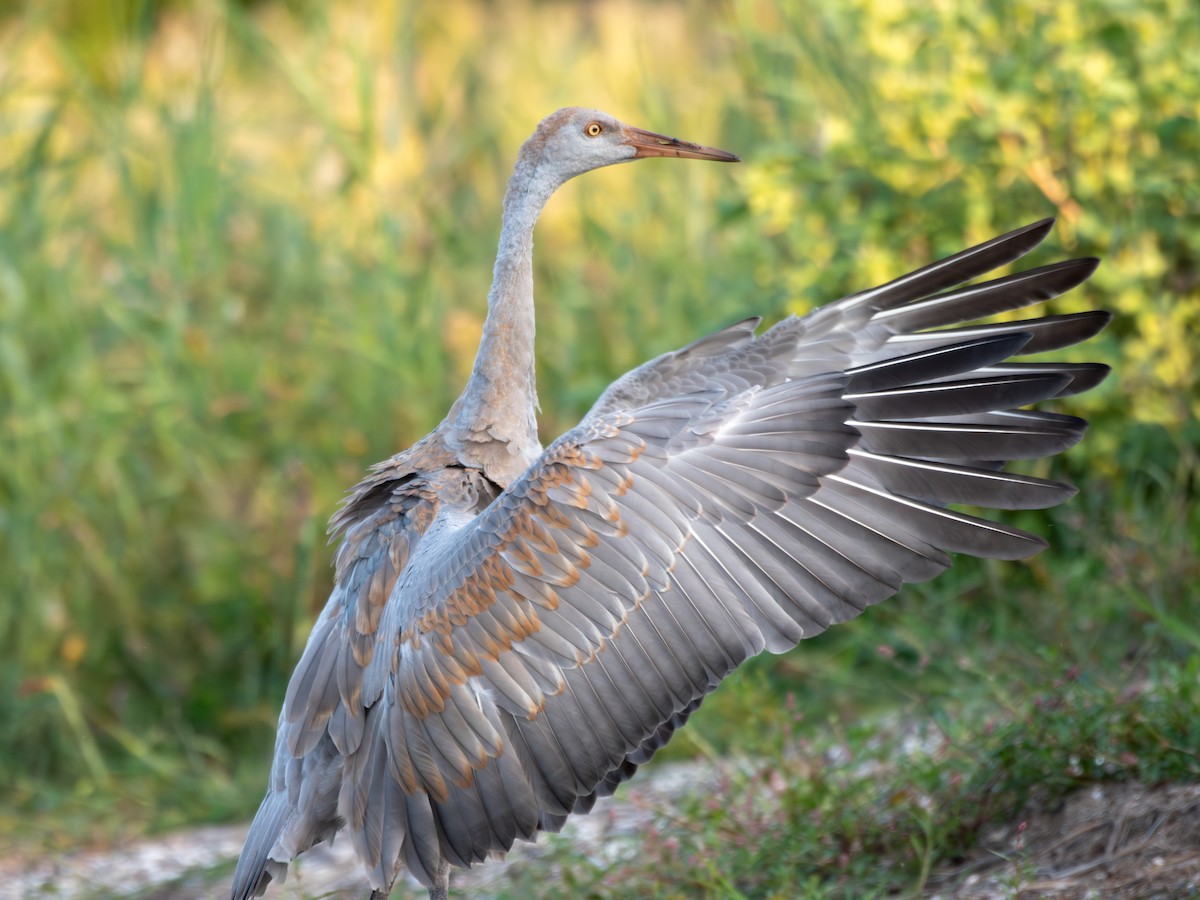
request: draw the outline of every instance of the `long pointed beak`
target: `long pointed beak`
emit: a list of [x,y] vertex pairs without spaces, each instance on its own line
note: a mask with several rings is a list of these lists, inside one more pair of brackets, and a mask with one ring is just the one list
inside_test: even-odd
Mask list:
[[632,127],[625,127],[625,142],[635,148],[635,159],[655,157],[674,157],[726,162],[739,162],[740,158],[734,154],[718,149],[684,141],[671,137]]

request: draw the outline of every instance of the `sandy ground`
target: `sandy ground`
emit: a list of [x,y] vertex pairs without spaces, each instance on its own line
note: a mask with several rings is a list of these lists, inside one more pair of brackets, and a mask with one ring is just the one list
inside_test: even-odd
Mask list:
[[[1100,784],[1078,792],[1055,808],[1029,808],[1013,821],[992,828],[969,860],[933,873],[925,896],[940,898],[1146,898],[1200,898],[1200,785]],[[30,860],[0,860],[0,898],[54,897],[71,898],[137,897],[187,900],[224,896],[227,865],[238,855],[245,826],[198,828],[137,842],[121,849]],[[660,767],[642,782],[625,786],[620,797],[601,802],[590,815],[573,820],[563,832],[585,854],[600,861],[653,821],[654,810],[716,778],[711,769],[697,763]],[[365,898],[370,891],[356,869],[348,842],[313,848],[282,889],[271,892],[279,900],[303,898]],[[475,898],[491,897],[510,866],[536,864],[538,846],[521,846],[504,861],[453,874],[454,895]]]

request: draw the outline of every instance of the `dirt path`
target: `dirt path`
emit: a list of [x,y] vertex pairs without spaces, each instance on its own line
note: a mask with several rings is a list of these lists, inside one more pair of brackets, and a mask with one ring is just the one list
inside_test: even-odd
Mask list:
[[[971,859],[933,873],[926,896],[941,898],[1079,898],[1167,898],[1200,897],[1200,785],[1168,785],[1104,784],[1079,791],[1055,809],[1028,809],[1016,820],[991,829]],[[197,828],[135,843],[118,850],[63,855],[38,861],[0,860],[0,898],[84,898],[129,897],[181,900],[224,896],[230,868],[240,849],[246,825]],[[705,764],[679,764],[658,768],[622,790],[620,797],[600,802],[593,814],[573,819],[563,833],[582,853],[599,862],[620,852],[654,821],[656,810],[716,779],[713,769]],[[365,897],[369,890],[357,870],[348,841],[336,841],[333,846],[321,845],[307,853],[282,890],[271,892],[279,900]],[[454,872],[455,893],[462,897],[487,898],[504,882],[506,867],[533,862],[542,851],[537,845],[521,845],[502,863],[493,863],[468,872]],[[425,895],[412,883],[412,896]]]
[[[110,897],[136,897],[145,900],[191,900],[225,896],[232,864],[239,854],[248,825],[209,826],[138,841],[120,849],[55,856],[35,861],[0,860],[0,898],[18,900],[41,897],[86,900]],[[693,762],[661,766],[643,775],[639,783],[624,786],[619,797],[599,801],[591,814],[571,819],[561,834],[592,859],[603,859],[653,821],[657,809],[715,779],[713,767]],[[293,865],[283,889],[270,891],[271,900],[311,900],[315,898],[365,898],[371,890],[360,873],[349,842],[335,840],[333,845],[320,844],[303,855],[300,866]],[[492,896],[494,886],[503,882],[506,867],[535,860],[542,850],[538,845],[519,844],[504,861],[453,873],[454,894],[480,898]],[[426,897],[425,890],[412,880],[408,886],[414,897]]]

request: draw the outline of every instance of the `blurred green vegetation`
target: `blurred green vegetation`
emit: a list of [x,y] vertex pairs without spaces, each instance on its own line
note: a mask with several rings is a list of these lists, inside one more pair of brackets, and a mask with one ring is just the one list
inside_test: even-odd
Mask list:
[[1065,406],[1095,422],[1085,444],[1036,470],[1076,480],[1083,492],[1063,510],[1012,517],[1051,538],[1052,550],[1025,565],[971,562],[785,657],[757,660],[712,699],[673,752],[720,751],[778,723],[777,698],[796,690],[813,726],[876,706],[1020,708],[1020,687],[1081,666],[1115,688],[1140,676],[1144,659],[1181,660],[1200,649],[1191,600],[1200,577],[1200,522],[1195,511],[1200,298],[1200,18],[1186,0],[767,3],[487,3],[121,2],[44,2],[0,7],[0,738],[3,833],[41,835],[52,843],[250,813],[257,802],[285,681],[331,582],[323,523],[364,469],[435,426],[466,379],[482,319],[504,184],[517,147],[541,116],[565,104],[595,105],[639,125],[732,149],[748,160],[740,167],[650,163],[589,174],[552,201],[537,236],[539,375],[544,435],[565,431],[613,376],[745,314],[799,312],[1050,213],[1060,225],[1034,262],[1087,254],[1106,260],[1094,279],[1050,309],[1112,308],[1118,321],[1076,356],[1109,362],[1117,372],[1102,388]]

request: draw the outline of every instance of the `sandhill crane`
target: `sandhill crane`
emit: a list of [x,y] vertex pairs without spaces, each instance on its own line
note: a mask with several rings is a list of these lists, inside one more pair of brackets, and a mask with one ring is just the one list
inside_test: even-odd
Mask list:
[[449,866],[468,867],[589,809],[647,762],[728,673],[760,650],[779,652],[950,566],[950,551],[1004,559],[1024,558],[1046,546],[1037,536],[949,509],[949,503],[1004,508],[1048,508],[1075,493],[1068,484],[1007,473],[1003,461],[1056,454],[1081,439],[1085,422],[1023,406],[1091,388],[1108,372],[1099,364],[1007,363],[1009,357],[1053,350],[1091,338],[1110,318],[1098,311],[961,327],[961,323],[1046,300],[1085,281],[1097,261],[1074,259],[945,293],[1025,254],[1047,236],[1051,219],[1028,226],[755,335],[758,319],[742,321],[642,365],[608,387],[579,425],[542,449],[535,422],[532,231],[544,203],[569,178],[600,167],[652,156],[736,162],[733,154],[632,128],[599,111],[567,107],[546,118],[522,148],[504,200],[503,223],[481,344],[467,388],[432,434],[372,469],[332,521],[343,540],[336,557],[336,584],[289,684],[279,723],[269,788],[250,829],[234,878],[233,899],[258,896],[299,853],[346,830],[377,899],[386,897],[404,865],[437,898],[447,897]]

